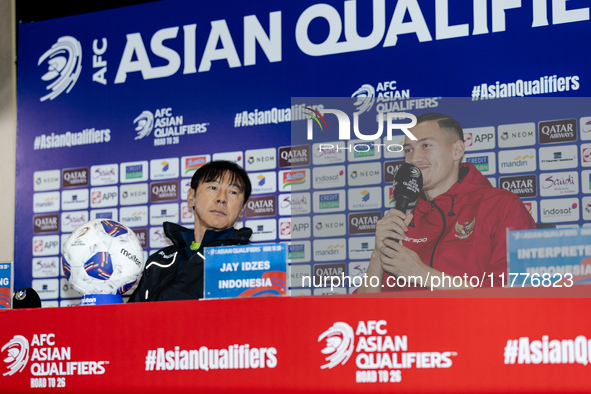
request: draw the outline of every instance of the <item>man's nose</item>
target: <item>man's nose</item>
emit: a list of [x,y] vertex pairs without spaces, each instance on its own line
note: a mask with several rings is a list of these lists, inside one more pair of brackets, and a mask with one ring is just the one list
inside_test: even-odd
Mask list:
[[418,152],[412,151],[414,152],[412,152],[406,156],[405,161],[408,163],[415,165],[421,163],[423,156]]
[[219,203],[226,205],[227,203],[226,194],[224,191],[220,190],[217,195],[216,198],[216,202]]

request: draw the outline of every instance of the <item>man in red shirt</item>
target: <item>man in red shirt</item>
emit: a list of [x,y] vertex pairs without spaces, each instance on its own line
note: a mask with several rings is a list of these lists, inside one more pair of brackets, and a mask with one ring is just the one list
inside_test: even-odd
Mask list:
[[417,116],[417,125],[410,130],[417,140],[406,139],[404,145],[405,161],[418,167],[423,174],[423,189],[415,208],[408,214],[392,209],[378,222],[376,230],[376,245],[371,257],[367,275],[371,280],[360,287],[357,292],[376,292],[392,290],[402,287],[447,288],[466,288],[478,286],[501,286],[500,274],[506,274],[506,229],[535,229],[535,223],[519,198],[509,191],[492,187],[489,181],[470,163],[460,163],[465,150],[462,128],[459,123],[447,115],[429,113]]

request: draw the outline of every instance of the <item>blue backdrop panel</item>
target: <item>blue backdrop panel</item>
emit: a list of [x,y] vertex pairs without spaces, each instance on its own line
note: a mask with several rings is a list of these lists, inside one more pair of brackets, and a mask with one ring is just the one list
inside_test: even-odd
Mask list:
[[[498,125],[574,118],[579,133],[572,143],[580,157],[573,171],[584,171],[582,133],[589,114],[562,104],[556,113],[542,112],[522,120],[517,116],[477,118],[473,109],[506,96],[589,96],[591,91],[588,47],[591,42],[589,0],[523,2],[513,8],[502,8],[504,3],[496,1],[348,1],[279,3],[270,1],[231,4],[210,2],[166,1],[19,26],[17,98],[17,194],[15,232],[15,288],[33,285],[47,303],[66,305],[77,297],[61,276],[58,263],[61,245],[76,223],[97,216],[113,217],[130,225],[143,237],[147,253],[162,246],[160,224],[164,219],[192,224],[183,208],[189,176],[202,159],[228,158],[239,161],[254,178],[275,176],[276,188],[263,189],[259,196],[280,199],[281,147],[291,146],[290,126],[292,97],[348,97],[362,91],[375,96],[384,111],[410,97],[473,97],[473,105],[454,114],[466,127],[494,126],[495,140],[500,136]],[[277,210],[252,212],[243,220],[262,227],[260,241],[285,241],[284,216]],[[355,267],[361,271],[367,260],[349,252],[337,263],[348,272]],[[315,260],[305,258],[294,272],[313,272]],[[583,174],[578,192],[567,196],[585,204]],[[496,156],[504,149],[498,145],[486,152]],[[565,220],[569,224],[585,224],[583,214],[576,220]],[[310,249],[316,240],[312,232],[305,245]],[[542,149],[537,136],[533,145],[523,148]],[[159,190],[177,188],[172,194],[162,195]],[[383,176],[377,187],[385,188],[388,184]],[[537,189],[533,201],[542,205]],[[342,239],[349,240],[348,229]]]

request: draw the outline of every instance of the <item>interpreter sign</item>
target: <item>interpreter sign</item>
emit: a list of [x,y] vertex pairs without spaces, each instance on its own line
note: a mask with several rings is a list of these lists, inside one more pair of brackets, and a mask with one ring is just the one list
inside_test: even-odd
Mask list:
[[287,295],[289,287],[287,281],[287,248],[285,244],[270,244],[262,244],[204,248],[205,257],[204,270],[204,298],[221,298],[252,297],[276,295]]
[[506,287],[526,286],[539,287],[569,287],[575,284],[591,284],[591,228],[555,228],[532,230],[508,231],[507,253],[508,261],[508,276],[503,280]]
[[12,304],[13,282],[12,278],[13,276],[12,267],[12,263],[0,263],[0,309],[10,309]]

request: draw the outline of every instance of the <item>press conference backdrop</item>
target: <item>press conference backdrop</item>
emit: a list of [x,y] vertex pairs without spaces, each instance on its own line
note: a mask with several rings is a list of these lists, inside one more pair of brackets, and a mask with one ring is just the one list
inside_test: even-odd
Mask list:
[[[591,124],[589,48],[591,38],[590,1],[539,0],[530,2],[472,1],[376,1],[368,2],[346,1],[301,1],[285,4],[269,1],[229,4],[166,1],[24,25],[19,28],[18,69],[17,163],[15,243],[15,288],[33,286],[47,305],[76,305],[81,295],[71,290],[59,267],[60,247],[73,229],[92,218],[112,218],[132,228],[142,240],[146,255],[168,244],[160,225],[167,220],[191,226],[192,214],[185,202],[192,172],[209,160],[228,159],[245,167],[255,188],[241,224],[254,229],[253,242],[293,241],[290,247],[292,294],[328,294],[331,289],[302,286],[303,275],[362,275],[372,250],[375,221],[394,205],[390,187],[394,171],[403,156],[386,152],[339,152],[322,157],[314,152],[314,140],[293,146],[290,123],[304,131],[307,118],[302,109],[320,103],[311,97],[374,96],[369,112],[444,112],[458,119],[466,129],[466,161],[474,163],[495,185],[517,192],[535,220],[563,225],[585,225],[591,217]],[[333,291],[346,294],[350,289],[342,287]],[[338,140],[337,134],[321,138]]]

